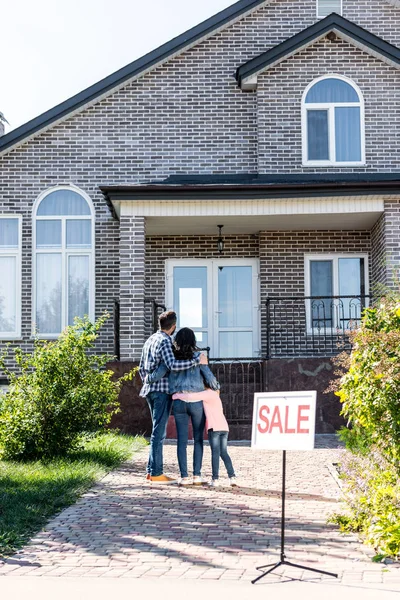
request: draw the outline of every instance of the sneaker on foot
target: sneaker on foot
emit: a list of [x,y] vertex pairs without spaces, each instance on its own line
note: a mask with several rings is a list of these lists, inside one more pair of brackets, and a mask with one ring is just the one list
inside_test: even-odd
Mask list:
[[148,473],[146,475],[146,481],[150,481],[151,479],[151,475],[152,474]]
[[150,480],[152,483],[165,484],[171,484],[176,483],[176,479],[171,478],[163,474],[164,475],[156,476],[150,476]]
[[210,483],[210,486],[216,488],[216,487],[220,487],[220,483],[218,479],[212,479]]
[[230,478],[230,485],[233,487],[238,487],[238,484],[235,476],[231,477]]
[[204,482],[202,477],[200,476],[193,476],[193,485],[203,485]]
[[188,477],[182,477],[178,479],[178,485],[181,486],[187,486],[192,484],[192,482],[190,478]]

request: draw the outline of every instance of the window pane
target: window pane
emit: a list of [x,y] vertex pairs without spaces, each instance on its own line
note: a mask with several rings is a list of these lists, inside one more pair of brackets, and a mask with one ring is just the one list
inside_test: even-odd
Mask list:
[[253,356],[253,336],[252,332],[219,332],[219,339],[220,357],[223,358],[249,358]]
[[317,82],[309,91],[306,98],[306,103],[332,103],[330,102],[338,103],[359,102],[360,100],[356,90],[349,84],[341,79],[329,78]]
[[202,349],[204,349],[208,347],[208,336],[207,332],[197,331],[195,329],[195,333],[198,347]]
[[16,333],[16,327],[17,300],[16,296],[17,274],[17,261],[16,257],[0,256],[0,333]]
[[89,314],[89,256],[70,256],[68,260],[68,324],[73,325],[75,317],[83,317]]
[[91,244],[91,220],[67,220],[66,229],[67,247],[90,248]]
[[327,16],[333,12],[338,13],[336,14],[341,14],[341,0],[317,0],[318,6],[318,17],[322,18]]
[[8,218],[0,218],[0,248],[18,248],[18,219]]
[[82,196],[73,190],[57,190],[47,195],[41,202],[38,208],[37,213],[38,216],[59,216],[63,215],[68,216],[73,216],[90,215],[90,209],[88,204]]
[[310,288],[311,296],[321,297],[321,300],[311,300],[312,322],[312,326],[318,328],[332,327],[332,302],[331,298],[333,294],[333,262],[328,260],[326,261],[310,261]]
[[38,220],[36,224],[36,248],[54,248],[61,247],[61,220]]
[[322,110],[307,110],[308,134],[308,160],[329,160],[329,146],[328,123],[328,111]]
[[36,298],[36,326],[40,334],[56,334],[61,332],[61,300],[62,296],[61,273],[61,254],[52,253],[54,254],[37,254]]
[[222,266],[218,270],[218,300],[219,322],[219,327],[252,327],[252,266],[240,267],[235,266],[231,267]]
[[340,162],[351,161],[361,161],[361,132],[360,111],[360,107],[336,107],[335,112],[336,153],[336,161]]
[[357,297],[365,293],[364,282],[365,275],[364,270],[364,258],[339,258],[339,292],[340,296],[354,296],[354,298],[341,298],[340,305],[340,319],[344,319],[343,328],[348,329],[351,325],[350,321],[358,321],[361,316],[362,309],[365,304],[365,300]]
[[178,317],[178,328],[186,327],[197,328],[204,328],[208,327],[207,305],[207,267],[174,267],[174,309],[177,313]]

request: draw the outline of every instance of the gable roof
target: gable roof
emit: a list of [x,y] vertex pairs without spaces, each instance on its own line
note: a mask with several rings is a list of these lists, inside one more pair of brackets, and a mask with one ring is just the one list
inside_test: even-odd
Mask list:
[[250,13],[260,6],[271,0],[239,0],[239,1],[175,38],[103,79],[95,84],[5,135],[0,138],[0,153],[7,149],[12,147],[53,124],[81,109],[88,106],[122,85],[129,80],[144,74],[154,67],[164,62],[182,51],[191,47],[198,42],[238,19]]
[[332,32],[366,52],[381,59],[392,66],[400,69],[400,49],[335,13],[332,14],[302,31],[280,44],[240,66],[236,73],[236,78],[242,90],[254,90],[257,86],[257,75],[271,68],[286,59],[294,55]]

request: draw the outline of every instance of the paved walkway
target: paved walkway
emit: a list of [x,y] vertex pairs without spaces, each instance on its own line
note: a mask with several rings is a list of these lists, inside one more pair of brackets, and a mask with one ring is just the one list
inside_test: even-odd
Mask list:
[[[134,462],[126,464],[106,477],[76,504],[61,513],[20,552],[0,566],[0,575],[18,576],[152,578],[250,581],[257,573],[254,567],[276,561],[279,555],[280,528],[281,452],[253,451],[247,446],[231,446],[231,455],[242,485],[238,489],[179,488],[175,486],[156,486],[144,482],[144,474],[147,451],[135,456]],[[290,561],[338,573],[338,580],[290,567],[280,568],[279,575],[285,578],[297,578],[310,582],[324,581],[335,586],[342,584],[400,591],[400,569],[398,565],[384,565],[371,563],[372,551],[359,543],[356,536],[342,536],[335,526],[326,524],[327,515],[338,509],[339,488],[333,475],[331,465],[339,460],[341,452],[334,436],[318,436],[318,449],[312,452],[289,452],[287,467],[287,556]],[[172,444],[165,447],[165,472],[176,473],[176,449]],[[205,447],[204,475],[210,476],[209,448]],[[278,581],[275,574],[270,580]]]

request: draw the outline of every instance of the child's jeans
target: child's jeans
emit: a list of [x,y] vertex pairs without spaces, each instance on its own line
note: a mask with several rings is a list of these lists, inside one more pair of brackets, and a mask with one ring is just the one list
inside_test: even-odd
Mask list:
[[229,456],[227,448],[228,436],[228,431],[215,431],[211,429],[208,432],[208,438],[211,449],[212,467],[212,479],[216,481],[219,477],[219,470],[220,458],[223,460],[229,477],[234,477],[235,473],[230,456]]

